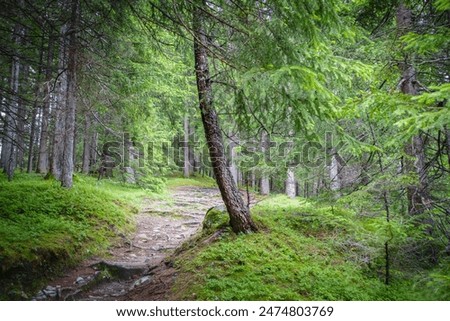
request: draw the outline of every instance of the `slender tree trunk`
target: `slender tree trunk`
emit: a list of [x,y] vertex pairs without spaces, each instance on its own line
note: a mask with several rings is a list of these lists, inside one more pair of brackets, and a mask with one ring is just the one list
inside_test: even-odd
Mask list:
[[67,74],[67,91],[66,110],[64,144],[64,151],[61,183],[63,187],[71,188],[73,184],[75,136],[76,90],[77,79],[76,76],[77,68],[76,64],[77,56],[77,25],[79,6],[79,0],[72,0],[71,5],[71,16],[70,29],[68,30],[69,40]]
[[184,158],[183,173],[186,178],[190,176],[190,168],[189,147],[189,117],[186,115],[184,118],[184,140],[183,144]]
[[333,191],[337,191],[341,189],[342,188],[341,175],[342,165],[341,158],[335,149],[331,149],[331,162],[329,170],[329,174],[331,182],[330,185],[330,189]]
[[[429,208],[430,200],[428,193],[428,178],[426,166],[425,147],[422,133],[420,133],[413,138],[411,143],[405,147],[406,154],[416,159],[415,163],[408,159],[405,160],[405,171],[410,172],[415,171],[419,178],[419,183],[416,185],[412,185],[407,188],[408,202],[408,210],[409,214],[414,215],[422,213],[425,209]],[[416,71],[413,65],[412,59],[405,54],[404,62],[399,65],[402,71],[402,78],[399,84],[400,91],[407,95],[418,95],[416,75]],[[397,21],[398,35],[401,36],[412,30],[412,12],[401,2],[397,10]]]
[[[260,194],[262,195],[266,195],[270,194],[270,181],[268,176],[263,170],[260,182]],[[266,160],[266,154],[269,153],[269,145],[267,132],[264,129],[261,133],[261,150],[264,160]]]
[[444,126],[445,141],[446,143],[447,152],[448,164],[450,168],[450,129],[449,131],[448,126]]
[[[0,115],[5,115],[4,117],[0,117],[1,123],[1,129],[0,133],[2,134],[1,137],[1,145],[0,164],[0,168],[3,169],[4,168],[5,148],[7,138],[5,134],[6,132],[7,125],[5,121],[6,120],[6,116],[7,110],[6,112],[3,96],[3,91],[0,90]],[[4,78],[0,78],[0,86],[2,87],[4,86],[3,82]]]
[[237,135],[230,133],[229,135],[231,139],[228,147],[229,157],[229,166],[231,174],[236,185],[239,186],[239,170],[236,163],[237,155],[236,149],[238,137]]
[[[289,164],[287,164],[287,174],[285,182],[285,192],[287,196],[291,198],[295,198],[297,193],[296,192],[296,181],[294,167],[293,167]],[[293,142],[289,142],[287,150],[288,154],[292,151],[293,146]],[[294,133],[291,129],[289,132],[289,138],[293,137]]]
[[66,125],[65,126],[66,116],[68,82],[67,67],[67,51],[68,43],[67,39],[68,25],[66,24],[61,27],[60,36],[60,44],[58,62],[58,88],[57,97],[54,115],[54,128],[52,158],[51,170],[54,177],[58,180],[62,180],[62,173],[64,153],[64,140]]
[[294,168],[292,167],[288,167],[287,172],[287,176],[285,184],[286,184],[286,195],[291,198],[295,198],[296,194],[296,181],[295,177]]
[[47,58],[45,76],[44,91],[44,95],[42,109],[41,125],[41,129],[39,142],[39,160],[37,168],[37,172],[47,174],[49,167],[49,133],[50,107],[52,91],[51,88],[52,72],[52,68],[54,52],[54,47],[53,43],[54,41],[52,32],[50,31],[48,43]]
[[[17,150],[16,146],[17,142],[17,120],[19,105],[19,88],[20,64],[19,56],[15,54],[12,59],[11,69],[10,86],[11,95],[9,101],[9,106],[6,106],[5,121],[5,131],[6,137],[2,151],[4,147],[4,155],[2,152],[3,160],[3,171],[7,174],[8,180],[12,180],[16,166],[17,156]],[[20,45],[23,32],[23,27],[18,24],[15,25],[13,35],[13,40],[17,47]]]
[[[18,97],[17,132],[16,139],[17,145],[17,149],[16,156],[17,160],[16,167],[23,171],[25,167],[24,158],[25,160],[25,123],[27,111],[24,100],[20,94]],[[22,82],[20,78],[18,82],[26,83],[29,73],[29,65],[20,65]]]
[[196,163],[195,156],[195,129],[191,121],[189,123],[188,130],[189,128],[188,137],[188,147],[189,167],[189,172],[191,176],[195,171],[195,161]]
[[201,114],[212,165],[216,180],[220,190],[222,198],[230,216],[230,223],[232,228],[235,233],[246,233],[258,230],[256,226],[251,219],[249,211],[243,200],[228,168],[217,114],[213,105],[212,89],[208,63],[206,46],[207,40],[204,28],[204,19],[202,9],[206,7],[205,0],[198,0],[194,2],[193,23],[195,69],[199,100],[199,107]]
[[98,153],[97,155],[98,145],[98,132],[95,131],[92,136],[92,139],[90,144],[91,148],[90,158],[92,166],[93,165],[97,163],[97,159]]
[[83,147],[83,152],[82,169],[82,173],[87,174],[89,174],[90,170],[91,154],[91,140],[92,142],[91,133],[91,119],[89,113],[89,111],[85,111],[85,124],[84,128]]

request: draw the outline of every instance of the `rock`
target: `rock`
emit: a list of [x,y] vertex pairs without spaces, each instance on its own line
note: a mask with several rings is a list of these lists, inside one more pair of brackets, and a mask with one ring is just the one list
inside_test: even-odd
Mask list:
[[133,290],[134,288],[139,286],[150,281],[151,279],[151,277],[149,276],[145,276],[135,281],[131,286],[129,290]]
[[42,301],[47,299],[47,297],[43,291],[42,290],[38,292],[32,299],[32,301]]
[[83,279],[85,278],[79,277],[78,277],[75,282],[75,284],[83,284],[87,282]]
[[42,292],[44,293],[47,298],[54,298],[58,296],[57,288],[52,286],[47,286]]
[[95,263],[95,267],[99,270],[106,270],[110,273],[113,278],[125,280],[130,279],[134,276],[143,274],[149,267],[145,264],[140,263],[118,262],[111,262],[103,261],[96,264]]

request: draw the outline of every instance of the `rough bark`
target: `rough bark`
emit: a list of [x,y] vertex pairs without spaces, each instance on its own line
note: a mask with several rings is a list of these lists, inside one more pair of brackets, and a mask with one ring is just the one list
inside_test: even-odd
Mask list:
[[[2,147],[2,152],[4,148],[4,153],[2,153],[2,157],[3,171],[7,174],[8,180],[12,180],[16,166],[17,156],[16,139],[17,141],[17,118],[19,106],[19,87],[20,65],[20,60],[17,52],[12,58],[10,78],[10,88],[11,94],[8,105],[6,106],[5,121],[5,137],[4,144]],[[16,23],[13,33],[13,40],[17,47],[20,45],[23,31],[23,27]]]
[[256,226],[251,219],[249,211],[243,200],[228,168],[217,114],[213,105],[212,90],[212,86],[209,71],[206,45],[207,41],[206,35],[204,31],[204,19],[202,9],[206,7],[204,0],[199,0],[194,3],[193,18],[194,46],[195,69],[200,109],[207,143],[208,144],[211,161],[216,180],[220,190],[221,195],[230,217],[230,222],[232,229],[235,233],[246,233],[258,230]]
[[30,128],[30,134],[28,146],[28,150],[27,173],[31,173],[33,169],[33,162],[35,155],[34,156],[35,143],[37,124],[37,118],[39,111],[39,100],[41,97],[42,92],[41,89],[42,64],[43,64],[44,41],[42,41],[39,56],[39,66],[36,83],[34,90],[35,98],[33,103],[31,119]]
[[67,94],[65,120],[64,151],[61,183],[63,187],[71,188],[73,184],[74,158],[75,134],[75,123],[76,101],[76,84],[77,79],[76,75],[77,69],[76,63],[77,57],[77,25],[79,0],[72,0],[71,5],[71,16],[70,29],[68,30],[69,40],[67,74]]
[[54,114],[54,121],[53,146],[51,164],[51,171],[53,176],[58,180],[62,180],[62,172],[64,152],[64,140],[66,115],[67,93],[67,58],[68,46],[67,35],[68,25],[66,24],[61,27],[60,36],[60,44],[58,60],[58,75],[56,104]]
[[49,167],[49,145],[48,147],[49,134],[48,130],[50,117],[51,90],[52,70],[53,58],[54,52],[53,47],[54,49],[53,43],[54,41],[52,32],[49,35],[45,76],[42,111],[41,125],[41,129],[39,142],[39,159],[37,168],[37,172],[47,174]]

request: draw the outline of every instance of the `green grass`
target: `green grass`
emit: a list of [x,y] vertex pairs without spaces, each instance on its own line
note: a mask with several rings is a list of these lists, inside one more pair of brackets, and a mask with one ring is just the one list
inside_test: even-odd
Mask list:
[[179,272],[173,291],[173,298],[187,300],[421,300],[433,298],[427,292],[420,289],[400,271],[392,270],[392,284],[386,287],[383,277],[384,267],[383,254],[384,234],[379,232],[383,224],[382,219],[357,217],[352,211],[298,198],[292,200],[284,196],[272,196],[258,204],[252,211],[252,215],[261,228],[259,233],[235,236],[228,228],[214,243],[205,242],[213,231],[206,231],[186,250],[174,259]]
[[181,174],[175,173],[177,174],[174,174],[168,178],[166,184],[167,188],[173,188],[186,186],[190,186],[208,188],[216,188],[217,186],[215,180],[207,176],[203,177],[200,175],[192,175],[192,176],[188,178],[184,178]]
[[149,194],[142,189],[108,180],[98,181],[94,178],[78,175],[74,179],[74,188],[67,190],[60,187],[60,183],[54,180],[44,180],[40,175],[18,174],[12,182],[7,182],[4,176],[0,176],[0,272],[0,297],[11,298],[18,291],[30,292],[46,278],[53,275],[63,268],[74,264],[87,257],[103,254],[118,233],[129,233],[133,228],[133,214],[138,212],[141,200]]

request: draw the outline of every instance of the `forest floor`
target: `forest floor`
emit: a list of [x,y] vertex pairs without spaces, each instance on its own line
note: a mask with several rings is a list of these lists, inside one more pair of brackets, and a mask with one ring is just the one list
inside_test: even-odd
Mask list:
[[[197,232],[208,209],[218,205],[223,204],[218,189],[190,186],[180,186],[169,189],[169,196],[161,199],[145,199],[142,209],[136,217],[136,230],[131,236],[122,235],[122,241],[110,249],[107,258],[87,260],[77,267],[67,272],[62,276],[51,281],[46,288],[39,292],[35,298],[37,300],[51,299],[56,300],[124,300],[135,299],[157,300],[165,298],[175,273],[166,259],[171,255],[176,248]],[[141,298],[138,291],[129,292],[146,283],[146,290],[145,298]]]

